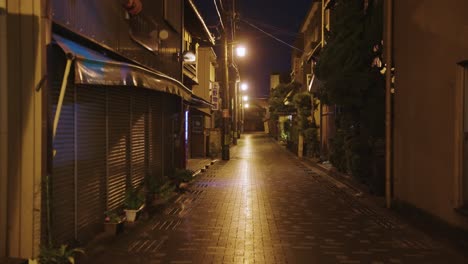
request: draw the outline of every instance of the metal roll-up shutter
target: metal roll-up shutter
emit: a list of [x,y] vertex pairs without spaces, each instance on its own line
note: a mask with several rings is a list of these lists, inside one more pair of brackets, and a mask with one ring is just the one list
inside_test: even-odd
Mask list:
[[130,160],[129,156],[130,134],[130,93],[128,88],[113,88],[107,90],[107,113],[108,117],[107,124],[108,130],[107,152],[108,150],[107,163],[107,210],[113,210],[122,205],[125,196],[127,181],[130,174]]
[[[74,85],[72,81],[69,81],[67,86],[55,139],[53,143],[53,148],[56,152],[53,162],[51,181],[51,208],[52,236],[55,241],[60,244],[66,243],[74,240],[75,236],[75,172],[75,122]],[[53,62],[48,65],[49,71],[49,84],[51,89],[50,106],[51,117],[55,116],[65,66],[62,54],[56,54],[56,51],[49,54],[54,57],[48,61]],[[62,55],[62,59],[55,56]]]
[[148,133],[149,135],[149,170],[151,174],[155,177],[159,177],[163,176],[163,117],[162,100],[162,96],[158,93],[150,91],[150,104],[149,109],[150,113],[148,125],[149,125]]
[[163,100],[163,111],[164,119],[163,124],[164,128],[164,151],[165,155],[164,160],[164,171],[165,175],[170,176],[173,171],[175,167],[176,151],[175,153],[176,144],[175,146],[176,140],[175,136],[177,135],[178,130],[179,116],[176,98],[171,95],[164,95]]
[[131,182],[133,187],[135,188],[141,185],[147,172],[147,158],[146,154],[147,144],[147,138],[148,102],[148,98],[145,90],[132,90],[131,121]]
[[103,88],[92,86],[78,86],[76,91],[77,119],[77,174],[78,206],[77,217],[78,241],[86,241],[102,230],[102,226],[105,208],[106,188],[105,184],[106,176],[106,110],[105,91]]

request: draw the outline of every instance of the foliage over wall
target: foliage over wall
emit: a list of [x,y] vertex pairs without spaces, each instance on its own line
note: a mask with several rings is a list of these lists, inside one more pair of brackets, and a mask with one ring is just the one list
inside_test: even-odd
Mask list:
[[316,77],[325,83],[318,93],[321,102],[330,105],[337,105],[341,111],[336,116],[336,123],[337,131],[331,145],[331,153],[330,160],[335,167],[341,171],[350,173],[355,177],[368,184],[375,193],[382,193],[383,172],[381,166],[385,119],[384,113],[385,101],[385,90],[384,79],[379,62],[381,57],[382,46],[383,8],[381,0],[369,0],[367,9],[365,9],[364,0],[336,0],[331,12],[331,31],[327,32],[326,43],[315,67]]
[[284,101],[288,93],[294,88],[291,83],[287,84],[281,83],[280,84],[276,86],[273,90],[271,90],[269,101],[270,118],[271,118],[276,121],[277,121],[280,114],[285,113],[289,113],[294,111],[293,107],[290,105],[286,105],[285,106]]
[[310,157],[318,157],[320,153],[320,144],[318,136],[318,130],[316,125],[312,117],[312,98],[310,92],[304,91],[306,92],[299,93],[294,96],[293,102],[297,112],[296,121],[297,126],[300,133],[304,136],[305,150],[305,154]]

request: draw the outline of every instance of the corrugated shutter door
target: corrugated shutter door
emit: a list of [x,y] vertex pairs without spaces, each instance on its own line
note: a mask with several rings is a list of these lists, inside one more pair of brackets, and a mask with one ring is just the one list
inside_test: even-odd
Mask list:
[[117,208],[122,205],[125,195],[127,179],[130,173],[129,145],[130,139],[130,94],[128,88],[114,88],[110,89],[107,89],[108,96],[107,97],[108,102],[107,106],[108,118],[107,125],[108,123],[108,160],[107,197],[107,209],[112,210]]
[[164,95],[162,100],[163,108],[163,144],[165,156],[163,161],[164,163],[163,168],[164,166],[164,176],[170,176],[172,166],[173,150],[173,136],[171,112],[168,110],[168,106],[170,103],[168,97],[170,96]]
[[148,122],[149,128],[149,144],[150,148],[149,153],[149,169],[153,176],[157,177],[161,177],[163,173],[163,122],[162,97],[160,94],[154,92],[150,92],[151,95],[149,96],[150,100],[150,121]]
[[146,161],[147,136],[148,104],[148,98],[145,90],[133,90],[132,93],[131,134],[131,180],[133,188],[140,186],[144,179],[147,170]]
[[164,151],[165,155],[164,160],[164,171],[165,175],[170,176],[175,166],[175,146],[175,140],[174,136],[177,130],[178,119],[177,104],[175,96],[168,95],[164,95],[163,98],[164,132]]
[[77,95],[77,159],[78,217],[78,241],[86,241],[102,230],[102,226],[105,208],[105,201],[106,159],[106,116],[105,89],[93,86],[89,87],[83,86],[78,86],[76,91]]
[[[75,161],[74,126],[75,120],[74,115],[75,111],[74,98],[74,84],[68,81],[68,84],[58,125],[56,136],[53,147],[57,151],[53,161],[53,165],[51,181],[52,185],[51,189],[52,193],[51,205],[52,219],[52,235],[55,241],[60,244],[69,242],[74,240],[75,232],[75,202],[74,198],[75,188],[74,180],[75,168]],[[53,56],[53,62],[49,66],[49,83],[52,91],[51,98],[51,115],[55,116],[56,109],[60,91],[61,81],[62,83],[64,65],[63,58]]]

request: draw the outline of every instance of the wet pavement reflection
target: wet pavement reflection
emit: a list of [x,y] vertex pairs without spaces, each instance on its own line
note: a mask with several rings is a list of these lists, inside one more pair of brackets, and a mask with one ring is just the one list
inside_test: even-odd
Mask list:
[[92,259],[91,263],[371,263],[466,263],[461,257],[395,218],[383,209],[362,203],[357,196],[342,186],[331,181],[320,172],[305,164],[264,134],[249,134],[243,136],[236,147],[232,148],[230,161],[220,161],[198,176],[187,192],[179,196],[176,201],[137,228],[125,234]]

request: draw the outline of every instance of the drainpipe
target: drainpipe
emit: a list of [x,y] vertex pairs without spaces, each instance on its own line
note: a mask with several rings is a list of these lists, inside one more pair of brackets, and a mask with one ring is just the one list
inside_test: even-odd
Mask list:
[[386,66],[386,84],[385,103],[386,107],[385,112],[385,181],[386,207],[390,208],[392,204],[392,188],[391,184],[392,176],[391,178],[392,168],[392,124],[391,115],[392,111],[391,98],[391,91],[392,85],[391,81],[392,75],[391,68],[392,70],[392,35],[393,4],[393,0],[385,0],[385,20],[386,18],[384,29],[384,43]]
[[323,49],[324,44],[324,40],[325,22],[325,0],[322,0],[321,17],[322,22],[321,31],[321,46]]
[[[67,54],[67,60],[63,78],[60,91],[59,100],[57,104],[57,107],[54,119],[53,128],[53,142],[55,139],[56,133],[60,116],[62,107],[67,85],[69,73],[70,73],[71,65],[74,58],[74,57],[71,53]],[[54,149],[54,155],[52,156],[55,156],[55,151]]]

